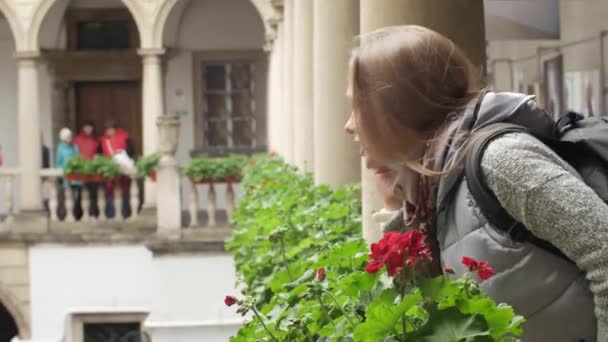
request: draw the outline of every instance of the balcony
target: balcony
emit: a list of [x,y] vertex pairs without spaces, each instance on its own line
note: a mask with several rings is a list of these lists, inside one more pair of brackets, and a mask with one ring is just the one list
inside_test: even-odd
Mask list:
[[145,208],[143,204],[143,181],[134,177],[125,177],[126,187],[116,186],[112,196],[107,195],[107,182],[87,183],[80,187],[80,202],[77,192],[68,187],[62,187],[64,177],[62,169],[42,169],[40,175],[42,183],[41,191],[45,202],[43,210],[24,218],[17,205],[19,195],[17,187],[20,170],[3,168],[0,172],[0,240],[24,240],[36,242],[95,243],[127,243],[144,242],[156,252],[161,253],[187,252],[201,250],[223,251],[223,243],[230,231],[229,222],[239,196],[239,182],[198,184],[182,178],[179,191],[186,194],[180,204],[182,228],[169,234],[158,230],[157,211],[164,208]]

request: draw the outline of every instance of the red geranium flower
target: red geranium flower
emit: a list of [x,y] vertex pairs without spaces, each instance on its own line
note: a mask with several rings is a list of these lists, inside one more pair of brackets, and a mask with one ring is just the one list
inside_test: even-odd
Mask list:
[[405,233],[389,232],[385,233],[382,239],[377,243],[371,244],[371,253],[369,256],[370,260],[366,268],[367,273],[377,273],[382,267],[386,265],[389,276],[397,276],[405,266],[410,266],[415,267],[421,258],[426,259],[430,259],[431,254],[429,249],[424,242],[424,235],[418,230],[411,230]]
[[488,262],[482,261],[478,261],[472,258],[468,257],[463,257],[461,263],[468,268],[470,272],[477,272],[478,276],[481,280],[485,280],[490,278],[491,276],[495,275],[495,272]]
[[495,272],[491,266],[486,262],[479,262],[478,267],[477,273],[478,275],[481,280],[485,280],[495,275]]
[[466,257],[463,257],[461,263],[465,266],[472,272],[476,270],[478,266],[478,262],[474,259],[469,257],[464,256]]
[[316,271],[315,280],[319,281],[323,281],[326,277],[326,272],[324,268],[321,268]]
[[225,296],[224,302],[226,306],[230,307],[238,302],[238,299],[236,297],[232,296]]

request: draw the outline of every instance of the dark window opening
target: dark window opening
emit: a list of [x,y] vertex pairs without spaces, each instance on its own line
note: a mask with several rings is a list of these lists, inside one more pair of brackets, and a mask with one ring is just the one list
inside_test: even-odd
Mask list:
[[141,342],[141,338],[140,323],[84,323],[84,342]]
[[79,22],[77,25],[77,44],[76,48],[79,50],[123,50],[132,48],[130,22],[127,20],[105,20],[103,21],[97,21]]

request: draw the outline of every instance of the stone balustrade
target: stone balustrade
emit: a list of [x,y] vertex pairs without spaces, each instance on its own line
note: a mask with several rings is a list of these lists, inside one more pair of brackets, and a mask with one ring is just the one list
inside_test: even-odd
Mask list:
[[[109,197],[106,190],[107,182],[90,183],[72,182],[64,180],[62,169],[46,169],[41,171],[41,176],[43,180],[43,186],[48,193],[48,207],[50,222],[66,222],[70,223],[78,221],[87,222],[102,221],[133,221],[137,219],[141,202],[138,181],[134,175],[123,176],[128,180],[121,179],[114,181],[113,197]],[[113,214],[108,210],[109,206],[113,206]],[[77,188],[69,186],[77,183]],[[123,181],[126,187],[122,186]]]
[[[129,188],[127,193],[123,194],[123,188],[117,184],[114,191],[113,198],[106,198],[105,183],[96,183],[96,196],[91,196],[92,187],[84,184],[79,187],[80,194],[69,186],[63,186],[64,175],[62,169],[44,169],[39,173],[42,180],[42,192],[50,223],[55,226],[64,224],[79,223],[92,227],[101,227],[115,223],[128,223],[140,220],[139,210],[142,205],[140,183],[134,176],[130,176]],[[198,183],[189,180],[184,183],[190,187],[187,202],[183,207],[185,212],[186,228],[198,229],[205,228],[227,228],[237,203],[239,191],[239,182],[208,182]],[[0,223],[5,225],[14,223],[18,210],[16,203],[17,190],[16,185],[21,174],[18,169],[0,168]],[[112,202],[114,207],[114,215],[108,215],[108,206]],[[127,209],[128,218],[123,211],[123,203]],[[125,199],[128,203],[124,204]]]
[[2,223],[9,224],[13,223],[15,218],[15,185],[17,184],[19,173],[19,169],[2,168],[0,171],[0,189],[2,189],[2,193],[0,198],[3,202],[2,205],[3,212],[3,216]]
[[[205,208],[207,219],[206,226],[213,227],[218,226],[218,224],[225,224],[229,223],[235,208],[237,200],[237,193],[235,188],[238,186],[239,182],[209,182],[199,183],[191,181],[189,183],[191,186],[188,206],[189,222],[189,228],[200,227],[198,213],[200,209],[201,203],[199,196],[199,190],[203,190],[203,195],[206,195]],[[224,199],[223,205],[219,206],[224,208],[226,215],[227,222],[220,222],[219,216],[222,210],[218,210],[218,199],[217,192],[218,188],[223,190],[225,195],[219,197]]]

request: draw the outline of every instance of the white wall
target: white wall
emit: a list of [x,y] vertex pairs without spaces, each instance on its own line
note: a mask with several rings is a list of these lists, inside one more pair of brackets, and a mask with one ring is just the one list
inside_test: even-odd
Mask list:
[[[561,39],[552,41],[542,40],[496,41],[491,41],[488,47],[488,59],[502,58],[517,59],[524,57],[535,55],[538,47],[548,47],[599,36],[602,30],[608,30],[608,0],[560,0],[560,15]],[[599,38],[588,43],[576,45],[562,49],[564,65],[564,72],[573,71],[580,71],[600,68],[600,59]],[[538,71],[539,67],[537,59],[533,58],[522,62],[515,63],[514,68],[524,71],[530,80],[538,81],[539,77]],[[499,83],[503,84],[508,76],[503,72],[497,77],[501,78]],[[608,62],[608,49],[605,54]],[[608,38],[604,41],[608,46]]]
[[236,314],[234,308],[226,308],[223,303],[224,294],[238,294],[234,287],[235,281],[234,267],[231,257],[227,255],[208,255],[155,257],[143,246],[112,246],[69,247],[57,245],[38,245],[30,248],[29,256],[30,265],[32,323],[32,342],[59,342],[66,329],[66,312],[93,309],[148,308],[151,314],[145,324],[154,327],[149,329],[154,341],[171,342],[227,341],[229,336],[239,327],[233,324],[241,319]]
[[[262,50],[264,42],[264,30],[263,23],[257,11],[250,0],[192,0],[178,5],[169,16],[164,34],[164,44],[169,47],[176,48],[179,52],[166,63],[165,86],[166,108],[167,112],[171,113],[177,110],[186,110],[187,115],[181,118],[181,131],[177,154],[179,162],[183,165],[190,161],[190,152],[194,146],[194,131],[204,128],[194,126],[194,101],[193,84],[194,80],[193,57],[193,52],[200,51],[223,50]],[[183,185],[183,203],[187,203],[191,187],[185,179]],[[218,201],[218,208],[224,208],[224,193],[222,185],[217,189]],[[204,208],[206,201],[204,194],[203,187],[199,187],[201,208]],[[178,92],[184,95],[180,97],[176,95]]]

